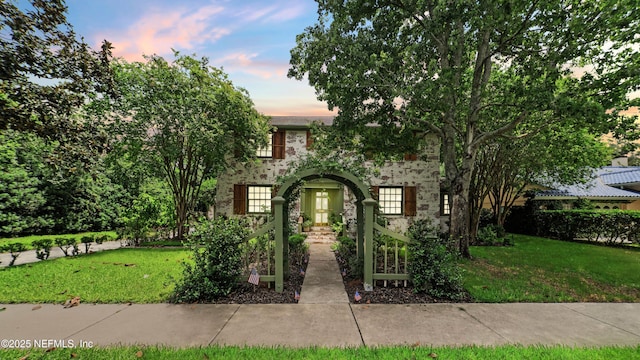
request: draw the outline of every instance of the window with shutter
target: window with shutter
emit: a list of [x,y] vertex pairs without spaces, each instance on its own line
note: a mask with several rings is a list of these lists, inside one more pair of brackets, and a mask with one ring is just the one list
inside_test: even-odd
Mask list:
[[398,215],[402,214],[403,192],[403,187],[381,187],[378,189],[379,193],[379,206],[381,214],[392,215]]
[[404,189],[404,210],[405,216],[416,216],[417,208],[416,204],[417,200],[416,187],[414,186],[406,186]]
[[309,149],[312,147],[314,140],[312,136],[311,131],[307,130],[306,133],[306,148]]
[[234,184],[234,199],[233,197],[234,204],[233,209],[233,213],[238,215],[242,215],[246,214],[246,200],[247,198],[246,185],[240,184]]
[[285,148],[286,132],[282,130],[277,130],[273,135],[273,159],[285,159]]

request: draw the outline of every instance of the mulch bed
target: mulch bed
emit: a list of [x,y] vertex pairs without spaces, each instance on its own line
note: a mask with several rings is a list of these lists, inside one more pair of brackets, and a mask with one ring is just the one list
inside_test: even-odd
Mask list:
[[[414,293],[410,283],[404,288],[404,282],[399,281],[397,288],[394,281],[389,281],[386,288],[382,281],[378,282],[372,291],[364,291],[362,280],[351,275],[347,271],[343,278],[343,282],[351,303],[360,304],[406,304],[452,302],[446,299],[436,299],[426,294]],[[259,286],[255,286],[247,282],[243,283],[227,297],[210,302],[220,304],[274,304],[297,303],[294,297],[296,291],[300,292],[305,277],[300,271],[301,266],[306,273],[307,261],[300,265],[290,261],[290,278],[284,282],[284,291],[280,293],[276,292],[273,285],[269,288],[266,283],[261,282]],[[347,262],[336,254],[336,258],[340,269],[348,269]],[[355,297],[356,290],[362,298],[356,302]],[[471,301],[470,297],[460,301]]]
[[260,282],[259,286],[255,286],[247,282],[243,283],[227,297],[213,301],[210,303],[223,304],[274,304],[297,303],[295,299],[295,291],[300,292],[304,279],[304,275],[300,270],[306,271],[308,260],[307,254],[307,261],[298,264],[290,259],[290,267],[289,265],[290,274],[289,279],[284,281],[284,289],[282,293],[276,292],[274,283],[269,287],[265,282]]

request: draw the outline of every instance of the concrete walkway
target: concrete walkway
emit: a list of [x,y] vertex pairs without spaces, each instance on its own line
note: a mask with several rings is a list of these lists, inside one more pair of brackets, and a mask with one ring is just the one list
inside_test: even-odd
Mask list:
[[[124,245],[119,241],[107,241],[100,244],[92,243],[89,252],[94,252],[106,250],[112,250],[120,248]],[[37,259],[35,250],[26,250],[28,251],[21,252],[14,265],[19,265],[29,263],[39,262],[41,260]],[[64,257],[63,251],[58,246],[53,246],[50,251],[49,259]],[[0,267],[7,267],[11,260],[11,257],[10,253],[0,253]],[[84,254],[85,248],[85,244],[78,244],[80,254]]]
[[329,243],[311,243],[309,248],[310,256],[303,284],[301,290],[299,304],[349,304],[348,296],[345,290],[338,264],[334,254]]
[[97,305],[83,304],[65,310],[61,305],[43,304],[0,305],[0,339],[68,341],[72,340],[76,347],[82,342],[98,346],[125,344],[163,345],[176,347],[205,346],[213,344],[306,347],[310,346],[337,347],[396,345],[470,345],[531,344],[579,346],[620,345],[640,345],[640,304],[567,303],[563,304],[476,304],[356,305],[343,303],[331,304],[215,305],[211,304],[179,305],[161,304],[139,305]]

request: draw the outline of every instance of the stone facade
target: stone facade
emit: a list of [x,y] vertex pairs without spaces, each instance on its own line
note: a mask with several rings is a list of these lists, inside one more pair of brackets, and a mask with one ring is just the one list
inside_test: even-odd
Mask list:
[[[439,141],[435,136],[428,139],[427,144],[415,160],[409,160],[393,162],[389,161],[379,168],[379,175],[367,180],[372,188],[379,187],[412,187],[415,192],[415,216],[405,216],[403,212],[397,215],[384,215],[389,221],[389,229],[404,233],[410,224],[417,219],[431,219],[438,224],[440,215],[439,162]],[[215,215],[235,216],[234,197],[237,197],[236,188],[238,184],[248,186],[271,185],[275,183],[278,176],[285,174],[293,161],[307,154],[307,129],[301,126],[291,127],[276,124],[278,131],[285,130],[284,145],[284,159],[262,158],[257,162],[252,164],[232,166],[218,178],[215,211]],[[325,188],[330,188],[333,194],[340,192],[339,196],[333,196],[331,212],[341,212],[345,223],[353,225],[350,230],[355,228],[356,211],[354,194],[349,187],[331,180],[307,183],[290,214],[291,221],[296,221],[303,211],[314,211],[315,198],[312,197],[316,190],[330,192]],[[266,214],[244,214],[254,219],[254,223],[263,222],[266,218]],[[367,166],[375,166],[372,162]]]

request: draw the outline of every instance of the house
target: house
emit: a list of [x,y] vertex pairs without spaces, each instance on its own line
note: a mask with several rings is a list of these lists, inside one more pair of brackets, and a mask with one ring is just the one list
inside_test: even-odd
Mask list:
[[537,191],[534,201],[552,200],[562,201],[566,208],[570,208],[572,203],[579,199],[583,199],[588,200],[598,209],[640,210],[640,167],[634,166],[627,166],[626,158],[615,158],[611,166],[606,166],[595,170],[593,179],[585,184],[571,185],[560,185],[556,186],[552,189]]
[[[270,123],[276,130],[270,134],[271,145],[258,151],[258,162],[247,164],[241,164],[230,161],[231,166],[218,177],[214,215],[250,217],[255,222],[264,221],[271,211],[271,200],[274,194],[274,185],[279,177],[286,173],[295,161],[313,152],[310,128],[314,122],[329,126],[333,123],[333,117],[301,116],[273,116]],[[406,155],[402,161],[388,161],[380,167],[377,175],[364,181],[369,188],[368,194],[364,194],[365,198],[372,197],[378,201],[378,210],[389,222],[387,227],[398,232],[405,232],[413,221],[426,218],[438,223],[441,210],[439,180],[439,140],[435,136],[427,138],[426,144],[417,155]],[[289,211],[289,219],[294,223],[304,214],[312,219],[313,225],[327,225],[334,219],[342,219],[350,231],[354,233],[358,198],[347,181],[338,177],[329,178],[318,174],[303,181],[299,197]],[[373,162],[366,162],[364,166],[373,167]]]

